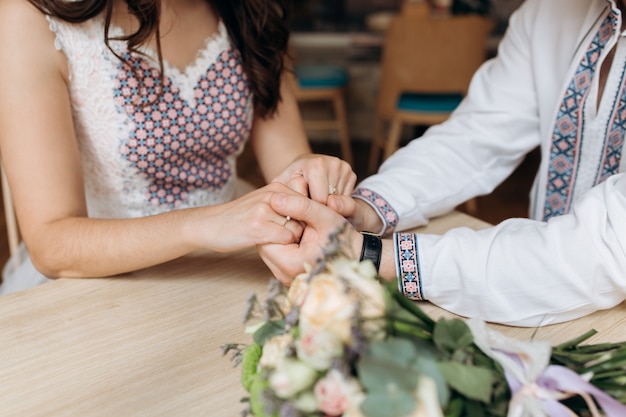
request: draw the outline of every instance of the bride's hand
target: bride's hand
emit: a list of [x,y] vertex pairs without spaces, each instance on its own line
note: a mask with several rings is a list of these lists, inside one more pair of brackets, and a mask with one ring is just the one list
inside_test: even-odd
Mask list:
[[301,195],[276,193],[271,198],[270,205],[276,212],[294,219],[300,220],[305,225],[300,241],[284,245],[271,244],[258,246],[257,248],[262,259],[277,279],[288,285],[295,276],[304,271],[304,264],[314,265],[322,257],[324,248],[328,246],[331,234],[343,229],[342,241],[345,245],[344,250],[357,258],[363,241],[362,235],[349,224],[346,219],[331,209],[323,205]]
[[192,224],[194,237],[200,241],[201,246],[220,252],[228,252],[258,245],[269,244],[287,245],[299,242],[303,231],[303,224],[278,213],[269,205],[273,194],[300,196],[300,194],[286,186],[278,183],[273,183],[253,191],[220,206],[206,207],[214,214],[208,217],[206,212],[201,212],[197,223]]
[[298,158],[273,180],[286,185],[304,195],[309,196],[312,200],[326,205],[345,217],[349,217],[353,215],[355,208],[354,202],[350,196],[355,186],[357,178],[350,165],[339,158],[327,155],[313,154],[307,154]]

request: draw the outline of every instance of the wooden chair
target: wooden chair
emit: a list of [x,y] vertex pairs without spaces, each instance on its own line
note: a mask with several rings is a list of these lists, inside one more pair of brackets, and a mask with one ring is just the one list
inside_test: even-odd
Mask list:
[[15,213],[9,185],[5,174],[4,167],[0,165],[1,184],[2,188],[3,208],[4,210],[9,250],[11,255],[16,253],[21,239]]
[[432,16],[428,4],[406,2],[403,11],[393,18],[385,34],[381,71],[376,109],[376,118],[368,167],[369,173],[374,173],[378,166],[381,150],[384,149],[383,161],[398,149],[403,125],[428,126],[444,122],[466,94],[472,75],[485,60],[487,40],[492,28],[492,23],[488,18],[476,15],[442,16]]
[[345,95],[349,79],[347,70],[339,66],[325,65],[294,65],[292,76],[292,85],[295,97],[299,103],[308,102],[327,102],[333,106],[334,118],[318,120],[303,120],[305,130],[330,131],[334,130],[338,132],[341,148],[342,158],[352,165],[352,155],[350,139],[345,102]]

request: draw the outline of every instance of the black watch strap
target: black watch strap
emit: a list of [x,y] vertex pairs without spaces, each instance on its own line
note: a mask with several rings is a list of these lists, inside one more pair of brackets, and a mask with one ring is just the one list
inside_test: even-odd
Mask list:
[[372,261],[377,271],[379,270],[380,266],[382,251],[382,241],[380,236],[378,235],[367,232],[362,232],[363,238],[363,244],[361,253],[360,260],[361,261],[368,259]]

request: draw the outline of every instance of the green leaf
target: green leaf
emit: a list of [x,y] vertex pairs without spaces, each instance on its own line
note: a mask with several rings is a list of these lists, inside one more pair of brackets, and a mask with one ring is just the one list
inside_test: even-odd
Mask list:
[[443,408],[447,404],[450,398],[450,392],[448,386],[444,377],[439,369],[438,364],[434,359],[420,356],[412,367],[414,369],[420,373],[429,377],[434,381],[436,385],[439,403]]
[[416,390],[419,372],[393,362],[371,356],[362,356],[358,363],[357,367],[359,378],[364,388],[370,392],[404,391],[412,393]]
[[444,411],[444,417],[462,417],[464,409],[464,404],[462,399],[457,397],[457,398],[452,399]]
[[270,386],[266,378],[262,378],[260,374],[256,374],[253,378],[250,389],[250,407],[252,412],[255,417],[278,417],[274,412],[271,416],[266,414],[266,406],[263,393]]
[[388,294],[390,295],[390,300],[396,303],[401,308],[405,310],[422,322],[426,331],[431,332],[435,322],[431,317],[427,314],[413,301],[409,299],[403,294],[399,292],[396,284],[389,282],[385,282],[384,284]]
[[439,348],[449,352],[454,352],[455,350],[467,348],[473,343],[473,337],[469,328],[465,322],[459,319],[454,319],[448,320],[441,318],[435,325],[433,333],[433,341]]
[[407,415],[415,409],[414,393],[416,389],[419,373],[391,361],[371,356],[362,356],[357,365],[359,379],[368,394],[361,407],[364,414],[369,417],[398,417]]
[[481,401],[485,403],[489,402],[491,398],[493,385],[496,381],[495,374],[489,369],[446,361],[438,363],[439,369],[450,386],[458,392],[468,398]]
[[466,414],[467,416],[478,417],[482,417],[486,416],[486,413],[484,405],[479,403],[475,401],[467,401],[465,405],[466,405]]
[[416,409],[416,401],[410,392],[391,389],[385,392],[376,392],[368,393],[364,401],[361,405],[361,410],[366,417],[404,417],[409,415]]
[[242,362],[241,381],[243,386],[246,391],[250,392],[250,388],[254,378],[257,372],[257,366],[262,354],[262,350],[261,346],[255,343],[253,343],[247,346],[243,354]]
[[400,366],[408,366],[416,359],[417,355],[415,347],[411,341],[405,339],[393,338],[388,338],[387,340],[374,342],[370,345],[368,355],[369,355],[383,361],[387,361]]
[[284,328],[285,324],[284,320],[271,320],[263,324],[259,329],[254,332],[253,336],[253,340],[259,345],[264,346],[265,342],[275,336],[280,335],[286,333]]

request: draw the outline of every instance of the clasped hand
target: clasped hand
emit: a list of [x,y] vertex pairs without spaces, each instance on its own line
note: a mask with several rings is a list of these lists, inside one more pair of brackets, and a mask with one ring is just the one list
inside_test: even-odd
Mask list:
[[[342,219],[353,212],[355,204],[350,196],[356,182],[356,177],[349,164],[335,157],[320,155],[308,154],[300,157],[293,162],[269,184],[222,205],[210,208],[216,215],[209,217],[201,215],[198,221],[202,223],[192,233],[199,238],[202,246],[221,252],[228,252],[252,246],[275,245],[281,246],[300,243],[305,235],[305,222],[289,220],[288,215],[277,212],[270,202],[278,195],[287,195],[313,201],[327,208]],[[210,219],[213,236],[203,236],[202,230],[208,230],[205,226]]]
[[[346,219],[354,215],[356,205],[351,195],[356,183],[356,176],[348,164],[336,158],[314,155],[307,155],[293,163],[290,167],[277,177],[273,182],[286,185],[288,189],[272,193],[269,204],[273,211],[285,217],[285,225],[294,235],[294,239],[286,243],[269,243],[257,245],[259,254],[276,278],[287,284],[298,274],[303,272],[305,263],[312,264],[318,260],[330,234],[339,229]],[[346,242],[356,242],[362,237],[353,227],[349,227],[346,233]]]

